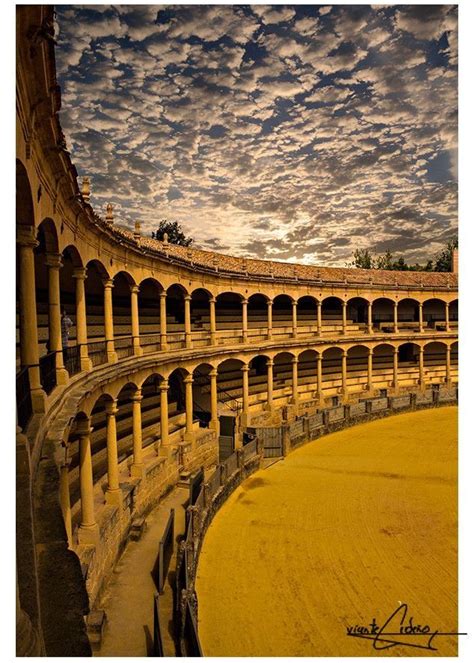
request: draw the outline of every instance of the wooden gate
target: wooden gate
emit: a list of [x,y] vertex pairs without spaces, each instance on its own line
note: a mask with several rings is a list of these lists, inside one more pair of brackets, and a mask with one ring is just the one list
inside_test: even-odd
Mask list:
[[264,427],[253,429],[259,441],[263,442],[264,458],[271,458],[283,456],[283,429],[280,427]]

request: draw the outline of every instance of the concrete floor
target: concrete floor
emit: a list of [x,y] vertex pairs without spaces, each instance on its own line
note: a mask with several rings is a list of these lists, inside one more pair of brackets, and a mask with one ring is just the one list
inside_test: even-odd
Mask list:
[[[139,542],[129,542],[115,569],[104,595],[101,604],[107,615],[107,622],[100,650],[94,652],[94,656],[150,656],[153,641],[153,599],[156,589],[151,574],[157,555],[159,542],[168,518],[171,508],[175,508],[175,538],[184,531],[185,512],[183,507],[189,496],[189,489],[177,487],[146,517],[147,528]],[[162,618],[162,632],[165,656],[175,656],[175,650],[169,624]],[[172,592],[168,581],[164,596],[160,596],[160,614],[172,615]],[[175,557],[170,562],[170,576],[174,578]]]

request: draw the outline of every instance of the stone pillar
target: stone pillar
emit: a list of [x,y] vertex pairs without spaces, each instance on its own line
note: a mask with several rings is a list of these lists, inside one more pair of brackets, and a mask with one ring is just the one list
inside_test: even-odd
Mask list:
[[344,336],[347,332],[347,302],[343,300],[342,305],[342,333]]
[[144,472],[142,438],[142,426],[141,403],[143,398],[141,389],[137,389],[131,398],[132,402],[132,415],[133,437],[133,463],[130,468],[131,476],[139,478],[143,477]]
[[398,328],[398,302],[396,301],[394,301],[394,307],[393,311],[394,321],[394,333],[398,333],[399,329]]
[[298,399],[298,358],[294,357],[292,360],[292,398],[294,403],[296,403]]
[[113,279],[105,279],[102,281],[104,288],[104,323],[107,358],[109,363],[113,363],[117,361],[117,355],[115,351],[114,344],[113,310],[112,293],[113,283]]
[[273,335],[272,314],[272,308],[273,300],[269,299],[267,301],[267,337],[269,340],[272,339]]
[[296,338],[298,334],[297,321],[297,300],[292,300],[292,334],[293,338]]
[[214,430],[218,430],[218,426],[219,422],[218,417],[218,408],[217,385],[217,380],[218,372],[216,367],[209,372],[210,382],[210,394],[211,416],[211,426]]
[[185,322],[185,348],[192,348],[191,323],[191,313],[190,309],[191,299],[191,295],[185,295],[184,298]]
[[167,445],[169,441],[169,434],[168,411],[168,392],[169,384],[167,379],[163,379],[160,384],[160,420],[161,442],[163,446]]
[[372,391],[373,387],[373,349],[369,347],[368,356],[368,369],[367,388],[369,392]]
[[215,313],[216,298],[211,296],[209,300],[210,314],[210,342],[211,346],[216,344],[216,311]]
[[393,359],[393,386],[396,391],[398,388],[398,348],[394,348]]
[[60,503],[68,541],[68,546],[72,547],[73,542],[72,535],[72,529],[71,506],[70,501],[69,474],[69,462],[65,461],[60,468],[60,476],[59,491]]
[[274,363],[273,359],[268,359],[267,362],[267,409],[273,410],[273,369]]
[[168,349],[167,338],[167,323],[166,300],[166,291],[162,291],[160,294],[160,348],[163,352]]
[[451,385],[451,346],[447,346],[446,349],[446,383],[448,386]]
[[322,354],[318,352],[317,357],[317,392],[321,401],[323,393],[322,385],[323,381],[322,366]]
[[367,329],[367,333],[369,334],[373,334],[372,310],[372,302],[368,302],[368,308],[367,312],[368,314]]
[[320,336],[322,332],[322,303],[321,301],[317,301],[317,335]]
[[81,370],[88,371],[92,369],[92,362],[88,354],[87,322],[86,313],[85,281],[87,273],[86,268],[76,268],[73,272],[73,277],[76,283],[75,289],[76,299],[76,341],[79,348]]
[[347,394],[347,350],[343,350],[341,366],[342,382],[342,395],[344,398]]
[[424,371],[424,348],[420,346],[419,353],[419,383],[421,387],[424,387],[425,380]]
[[244,364],[241,369],[242,373],[242,400],[243,398],[242,407],[243,407],[242,414],[242,426],[245,427],[248,425],[249,407],[249,366]]
[[48,312],[49,334],[49,352],[55,352],[56,376],[56,381],[58,385],[63,385],[67,383],[69,376],[64,366],[61,327],[60,281],[59,275],[59,271],[62,266],[61,254],[47,254],[46,259],[46,264],[48,268],[48,297],[49,307]]
[[131,314],[132,336],[134,355],[139,356],[143,354],[143,350],[140,346],[139,314],[138,302],[138,298],[139,288],[137,285],[130,285],[131,297]]
[[91,543],[95,544],[98,542],[99,534],[98,526],[95,520],[94,497],[94,493],[91,450],[90,436],[92,429],[89,425],[88,419],[79,429],[80,465],[80,484],[81,506],[81,522],[78,531],[78,539],[79,543]]
[[192,435],[193,431],[193,398],[192,389],[193,379],[192,375],[188,375],[184,378],[185,390],[185,396],[186,418],[186,435]]
[[419,332],[422,333],[424,329],[423,324],[423,303],[421,302],[419,302]]
[[19,252],[20,326],[20,341],[21,363],[22,368],[28,367],[28,371],[33,412],[45,412],[45,394],[42,388],[40,380],[38,339],[36,305],[35,267],[33,250],[38,244],[33,227],[19,226],[17,230],[17,242],[19,246]]
[[106,404],[106,408],[107,424],[106,428],[107,448],[107,461],[108,487],[105,495],[107,504],[119,505],[121,499],[121,493],[119,485],[118,450],[117,440],[116,419],[116,415],[118,411],[116,398]]
[[445,304],[445,313],[446,327],[446,331],[449,332],[451,331],[450,327],[449,310],[449,304],[447,301]]
[[248,338],[248,299],[243,299],[242,302],[242,342],[247,344]]

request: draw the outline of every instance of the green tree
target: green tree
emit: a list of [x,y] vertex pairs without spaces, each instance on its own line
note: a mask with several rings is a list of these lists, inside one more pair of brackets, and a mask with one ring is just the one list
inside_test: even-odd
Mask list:
[[172,222],[165,219],[160,222],[157,232],[152,232],[152,238],[163,242],[165,233],[167,234],[167,239],[169,243],[185,246],[190,246],[193,242],[193,238],[186,237],[179,223],[175,221]]
[[393,257],[390,251],[387,249],[383,255],[377,257],[376,264],[376,269],[389,270],[393,270]]
[[363,269],[373,269],[374,265],[372,257],[368,249],[361,250],[357,248],[353,254],[354,260],[349,264],[352,266]]
[[452,258],[453,250],[458,248],[458,239],[456,239],[449,241],[445,249],[443,250],[435,256],[435,265],[433,269],[438,272],[448,272],[452,271]]

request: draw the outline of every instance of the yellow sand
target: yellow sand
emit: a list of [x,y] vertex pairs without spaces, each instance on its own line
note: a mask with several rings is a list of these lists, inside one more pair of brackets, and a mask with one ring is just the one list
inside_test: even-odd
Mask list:
[[198,567],[199,634],[205,656],[385,656],[456,655],[457,638],[437,636],[433,642],[438,652],[401,646],[376,652],[371,641],[346,636],[347,624],[383,623],[401,602],[408,604],[415,621],[440,632],[457,632],[457,407],[403,414],[348,429],[307,444],[266,470],[261,470],[243,483],[218,513],[206,535]]

